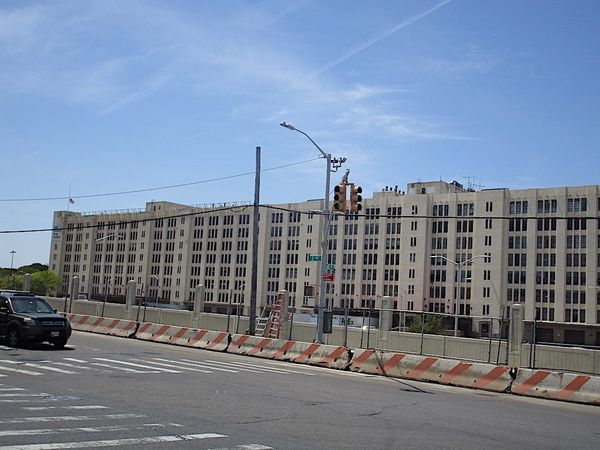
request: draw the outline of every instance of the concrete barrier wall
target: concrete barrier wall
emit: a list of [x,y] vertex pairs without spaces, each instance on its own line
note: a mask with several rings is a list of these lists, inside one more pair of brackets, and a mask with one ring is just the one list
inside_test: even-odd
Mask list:
[[[368,339],[367,331],[356,327],[349,327],[346,345],[350,348],[366,347],[368,341],[369,347],[388,351],[440,356],[470,361],[488,361],[496,363],[498,353],[498,340],[492,340],[491,353],[489,341],[484,339],[457,338],[450,336],[425,335],[421,348],[421,334],[393,331],[389,332],[387,340],[379,339],[378,329],[373,328]],[[600,350],[561,347],[538,345],[536,349],[535,367],[600,374]],[[197,328],[235,333],[237,316],[231,314],[228,325],[227,315],[207,313],[203,313],[198,321],[194,319],[193,312],[157,308],[147,306],[145,321],[150,322]],[[132,306],[129,312],[125,310],[125,305],[106,303],[104,307],[104,317],[128,320],[134,320],[138,318],[136,306]],[[306,342],[313,342],[315,338],[315,324],[301,322],[293,322],[291,340]],[[71,306],[71,313],[101,316],[102,302],[83,300],[75,300]],[[325,334],[325,345],[344,346],[344,327],[334,326],[332,334]],[[65,298],[45,297],[47,301],[58,311],[64,311]],[[244,334],[249,324],[248,317],[239,317],[238,334]],[[529,367],[529,345],[523,345],[522,366]],[[507,344],[503,341],[500,345],[500,363],[506,362]],[[144,307],[140,307],[139,321],[142,320]],[[289,338],[289,327],[281,338]]]

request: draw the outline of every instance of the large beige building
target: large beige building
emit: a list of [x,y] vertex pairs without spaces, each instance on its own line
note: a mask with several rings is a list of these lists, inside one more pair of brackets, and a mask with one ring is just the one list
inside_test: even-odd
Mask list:
[[[455,298],[463,315],[500,317],[513,302],[525,304],[526,318],[546,321],[600,324],[600,222],[600,185],[523,190],[489,189],[474,191],[454,182],[412,182],[404,192],[389,187],[364,200],[361,215],[333,215],[330,225],[328,265],[335,274],[334,281],[327,284],[326,306],[336,309],[348,302],[350,308],[377,306],[382,296],[392,296],[394,308],[454,313]],[[195,285],[202,284],[206,287],[206,301],[215,311],[223,311],[229,303],[249,305],[253,230],[251,205],[189,206],[165,202],[149,202],[144,210],[103,212],[90,214],[65,211],[55,212],[49,267],[63,278],[67,286],[72,276],[79,276],[81,294],[92,297],[124,295],[127,280],[136,280],[139,295],[179,304],[193,299]],[[319,284],[319,263],[309,256],[320,254],[322,216],[313,211],[323,210],[322,199],[260,207],[257,300],[259,306],[272,299],[279,290],[286,289],[297,306],[310,307],[315,300],[303,296],[304,286]]]

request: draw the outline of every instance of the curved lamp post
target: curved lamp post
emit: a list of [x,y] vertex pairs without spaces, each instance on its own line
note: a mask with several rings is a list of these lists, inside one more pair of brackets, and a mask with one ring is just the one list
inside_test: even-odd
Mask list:
[[319,151],[327,163],[323,217],[323,225],[321,247],[320,280],[316,337],[315,341],[318,343],[323,343],[323,327],[325,302],[326,281],[323,279],[327,269],[327,257],[330,216],[329,205],[329,197],[331,173],[336,171],[346,160],[346,158],[332,158],[331,154],[324,152],[310,136],[306,133],[283,121],[281,126],[290,130],[295,131],[305,136]]
[[460,287],[462,272],[462,268],[470,263],[474,260],[478,258],[488,259],[491,257],[489,255],[485,255],[477,255],[464,261],[460,262],[452,260],[442,255],[431,255],[431,259],[441,259],[450,263],[454,265],[456,269],[457,277],[457,288],[456,293],[454,296],[454,337],[458,336],[458,327],[459,309],[461,293],[460,292]]

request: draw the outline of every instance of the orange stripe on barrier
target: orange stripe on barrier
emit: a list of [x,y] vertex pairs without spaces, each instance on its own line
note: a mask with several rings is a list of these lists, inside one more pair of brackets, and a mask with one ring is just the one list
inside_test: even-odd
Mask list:
[[425,372],[436,362],[437,362],[438,358],[426,357],[418,366],[407,374],[408,377],[413,378],[418,378]]
[[207,330],[202,329],[204,330],[200,330],[198,334],[191,339],[189,340],[188,344],[193,346],[194,345],[203,338],[207,331]]
[[234,350],[239,350],[240,347],[245,344],[245,342],[252,336],[248,335],[241,335],[237,340],[232,342],[231,345],[233,346],[237,346],[237,349]]
[[391,369],[395,367],[399,361],[400,361],[407,355],[399,353],[395,353],[381,368],[378,361],[378,366],[377,371],[382,374],[382,367],[383,369],[383,375],[386,375],[386,372]]
[[498,366],[493,369],[487,374],[483,377],[475,382],[474,385],[476,387],[482,387],[486,386],[497,379],[505,373],[511,369],[506,366]]
[[153,326],[153,324],[151,323],[145,323],[139,328],[138,333],[142,333],[144,332],[149,328]]
[[454,367],[439,379],[440,383],[446,384],[451,382],[455,378],[463,373],[473,365],[471,364],[460,362]]
[[228,333],[222,332],[205,348],[210,349],[211,349],[222,342],[224,338],[228,335]]
[[331,353],[320,361],[319,360],[319,364],[323,363],[324,364],[328,364],[332,363],[340,356],[346,352],[348,351],[345,347],[339,347]]
[[529,378],[526,381],[512,389],[512,393],[522,394],[526,392],[538,384],[551,374],[549,371],[537,371]]
[[189,329],[187,328],[181,328],[178,332],[169,339],[170,341],[174,341],[179,339],[180,338],[186,333],[187,333]]
[[286,352],[294,346],[295,342],[296,341],[287,340],[281,347],[274,355],[273,357],[274,359],[278,359],[282,357]]
[[153,334],[153,337],[159,337],[168,331],[171,327],[172,326],[166,325],[163,326]]
[[123,331],[127,331],[135,327],[136,323],[136,322],[131,321],[127,323],[127,324],[123,329]]
[[302,362],[308,359],[320,346],[320,344],[313,343],[300,355],[293,360],[295,362]]
[[73,319],[69,319],[73,322],[78,325],[82,325],[91,317],[87,315],[79,316],[79,320],[75,320],[75,319],[77,316],[78,315],[73,315]]
[[260,352],[261,351],[272,341],[270,338],[264,338],[250,350],[247,353],[247,355],[253,355]]
[[121,321],[122,320],[116,319],[111,322],[110,323],[106,328],[108,329],[106,330],[110,330],[118,325]]
[[371,355],[373,355],[374,351],[372,350],[365,350],[361,355],[354,359],[353,360],[351,366],[354,367],[360,366],[360,365],[368,360]]
[[592,378],[588,376],[581,375],[576,377],[566,386],[558,392],[552,395],[551,398],[563,400],[567,400],[585,384]]
[[96,327],[104,321],[104,318],[102,317],[98,317],[91,325],[92,327]]

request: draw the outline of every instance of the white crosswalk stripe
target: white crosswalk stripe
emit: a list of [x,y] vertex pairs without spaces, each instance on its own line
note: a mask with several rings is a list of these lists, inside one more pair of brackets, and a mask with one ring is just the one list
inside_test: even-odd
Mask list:
[[124,365],[136,367],[156,370],[169,373],[182,373],[179,371],[172,370],[170,369],[162,368],[154,366],[145,365],[134,363],[103,358],[94,358],[94,360],[103,361],[113,363],[124,364]]
[[[115,414],[89,415],[56,415],[19,417],[18,411],[32,412],[70,410],[92,410],[111,409],[107,406],[95,404],[85,405],[73,405],[66,402],[83,400],[81,398],[68,395],[56,395],[45,393],[34,393],[22,388],[0,384],[0,395],[11,396],[18,396],[21,402],[29,401],[26,397],[38,398],[42,401],[51,402],[59,401],[63,404],[48,406],[21,406],[20,408],[0,409],[0,431],[0,450],[38,450],[113,447],[121,447],[139,445],[154,445],[158,448],[173,443],[217,439],[230,439],[228,435],[212,432],[199,432],[179,423],[151,423],[139,421],[147,415],[126,412]],[[229,449],[252,450],[271,450],[272,447],[256,443],[227,445]],[[78,434],[83,437],[86,433],[97,435],[93,440],[77,439]],[[91,422],[85,426],[68,426],[73,422]],[[115,438],[117,432],[127,432],[129,437]],[[20,437],[20,443],[15,445],[14,437]],[[55,442],[49,441],[53,435],[57,436]],[[33,441],[36,439],[44,439],[44,441]],[[40,436],[51,436],[46,439]],[[172,430],[168,433],[164,432],[168,429]],[[24,429],[23,425],[30,426]]]
[[202,433],[204,434],[171,435],[148,437],[90,441],[71,442],[40,444],[20,445],[4,447],[0,447],[0,450],[47,450],[52,449],[75,448],[112,447],[118,447],[128,445],[166,443],[186,441],[206,439],[222,438],[226,438],[226,435],[211,433]]
[[145,374],[178,374],[194,372],[206,374],[219,373],[261,373],[283,375],[295,374],[308,375],[314,375],[305,371],[294,369],[289,366],[279,365],[268,365],[267,361],[254,363],[241,361],[228,362],[209,359],[205,360],[196,360],[184,358],[178,359],[171,359],[158,357],[148,358],[129,358],[125,360],[102,357],[95,357],[88,360],[73,358],[62,358],[58,360],[21,361],[11,360],[0,360],[0,377],[5,372],[36,376],[43,375],[46,371],[70,375],[79,375],[83,372],[90,374],[94,371],[107,373],[122,372],[138,375]]
[[38,361],[41,363],[46,363],[46,365],[37,364],[28,362],[22,362],[10,360],[0,360],[0,363],[3,363],[19,365],[29,367],[36,369],[42,369],[60,373],[67,374],[76,374],[77,372],[70,371],[49,366],[47,365],[52,361]]

